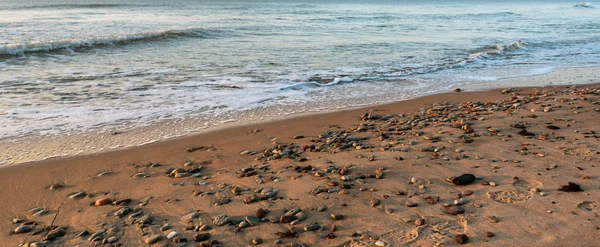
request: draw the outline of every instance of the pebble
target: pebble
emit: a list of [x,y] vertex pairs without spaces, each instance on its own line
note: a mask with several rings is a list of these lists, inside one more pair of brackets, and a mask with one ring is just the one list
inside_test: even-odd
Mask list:
[[216,216],[213,218],[213,224],[217,226],[222,226],[228,224],[230,222],[230,218],[226,215],[225,214],[221,214]]
[[239,223],[238,227],[241,228],[245,228],[251,225],[246,221],[243,221]]
[[167,236],[167,239],[171,240],[172,239],[178,236],[180,234],[175,231],[171,231]]
[[380,205],[380,200],[375,198],[373,199],[371,199],[370,202],[369,202],[372,207],[374,207]]
[[260,208],[254,213],[254,216],[260,219],[264,218],[265,217],[267,213],[264,209]]
[[255,245],[259,245],[263,242],[262,239],[258,238],[254,238],[252,241],[252,244]]
[[388,245],[383,241],[379,240],[375,242],[375,245],[379,247],[384,247]]
[[494,223],[498,223],[499,221],[496,216],[491,216],[488,218],[489,222]]
[[190,213],[181,217],[181,221],[185,223],[190,222],[194,219],[199,217],[200,214],[197,212],[194,212]]
[[493,187],[496,187],[498,185],[494,182],[489,182],[489,185]]
[[255,226],[259,224],[261,222],[259,218],[255,216],[247,216],[245,219],[246,223],[247,221],[250,226]]
[[109,198],[102,198],[97,200],[96,200],[94,204],[96,206],[101,206],[106,205],[112,203],[112,200]]
[[155,234],[151,236],[147,238],[146,237],[145,243],[148,244],[153,244],[159,241],[162,237],[160,234]]
[[18,234],[27,233],[33,230],[33,228],[29,225],[24,225],[20,226],[15,229],[14,228],[14,233]]
[[280,217],[280,222],[283,223],[290,223],[295,220],[297,219],[295,215],[284,215]]
[[485,231],[485,236],[488,237],[493,237],[495,234],[492,232],[488,232],[490,231],[486,232]]
[[87,195],[86,192],[82,191],[80,192],[78,192],[73,194],[69,196],[69,198],[74,199],[85,197]]
[[197,233],[199,234],[195,234],[193,238],[195,240],[193,241],[199,242],[204,241],[210,239],[210,237],[211,237],[209,233]]
[[468,237],[466,234],[457,234],[454,238],[454,239],[457,243],[463,245],[461,244],[465,244],[467,243],[469,238]]
[[462,205],[468,202],[468,199],[466,197],[462,197],[462,198],[455,200],[454,199],[454,204],[457,205]]
[[421,226],[425,224],[425,220],[423,219],[419,219],[415,220],[414,224],[417,226]]
[[407,201],[405,204],[406,207],[414,207],[418,206],[418,204],[414,202],[410,201]]
[[309,217],[305,214],[307,213],[302,212],[298,212],[295,216],[296,216],[298,220],[302,221],[307,219]]
[[452,183],[456,185],[467,185],[475,181],[476,178],[475,175],[471,174],[465,174],[461,175],[452,179]]
[[318,213],[319,212],[322,212],[326,210],[328,208],[324,205],[320,206],[317,208]]
[[308,225],[304,227],[304,230],[305,232],[310,231],[315,231],[319,229],[320,229],[320,225],[318,224],[311,224],[313,225]]
[[451,214],[449,215],[454,215],[463,214],[465,211],[465,209],[460,206],[456,205],[453,205],[446,208],[446,213]]
[[338,214],[330,214],[330,217],[334,220],[339,220],[343,219],[343,216]]

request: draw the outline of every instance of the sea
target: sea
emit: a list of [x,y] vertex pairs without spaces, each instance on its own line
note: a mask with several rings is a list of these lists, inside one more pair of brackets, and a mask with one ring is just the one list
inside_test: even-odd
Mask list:
[[491,85],[502,79],[546,74],[561,69],[600,66],[600,11],[595,4],[574,1],[452,0],[419,1],[355,0],[208,1],[202,0],[66,0],[1,0],[0,5],[0,139],[18,138],[30,136],[69,135],[94,131],[121,131],[180,119],[198,119],[197,130],[226,123],[282,117],[290,114],[334,110],[403,100],[465,86],[485,83]]

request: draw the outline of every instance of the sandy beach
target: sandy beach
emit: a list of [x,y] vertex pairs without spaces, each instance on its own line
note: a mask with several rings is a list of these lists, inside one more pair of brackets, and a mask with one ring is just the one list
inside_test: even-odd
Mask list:
[[228,128],[122,150],[34,162],[0,168],[1,203],[0,208],[0,245],[5,246],[227,246],[449,246],[460,244],[475,246],[594,246],[600,223],[598,216],[600,201],[598,161],[600,130],[600,85],[590,85],[494,90],[479,92],[450,92],[379,106],[306,116],[264,123]]

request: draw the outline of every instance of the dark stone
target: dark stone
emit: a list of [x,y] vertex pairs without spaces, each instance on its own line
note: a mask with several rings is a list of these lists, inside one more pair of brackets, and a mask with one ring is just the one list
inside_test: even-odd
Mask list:
[[463,234],[457,234],[454,238],[454,239],[457,243],[463,245],[461,244],[465,244],[467,243],[469,238],[468,237],[467,235]]
[[194,240],[194,241],[199,242],[204,241],[210,239],[210,234],[208,233],[199,233],[193,236]]
[[446,213],[453,215],[463,214],[465,211],[465,209],[460,206],[456,205],[453,205],[446,208]]
[[283,223],[291,223],[293,221],[297,219],[297,217],[293,215],[283,215],[282,217],[281,215],[280,222]]
[[472,174],[464,174],[462,175],[461,175],[452,179],[452,183],[456,185],[467,185],[475,181],[476,177]]
[[267,213],[264,209],[260,208],[254,213],[254,217],[255,216],[260,219],[264,218],[267,214]]

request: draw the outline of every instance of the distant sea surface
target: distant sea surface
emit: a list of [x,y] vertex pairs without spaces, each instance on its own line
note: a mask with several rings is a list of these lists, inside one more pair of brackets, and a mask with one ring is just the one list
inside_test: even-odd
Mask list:
[[275,117],[300,112],[339,109],[352,106],[390,102],[446,90],[469,84],[488,83],[504,78],[542,74],[563,68],[600,66],[600,10],[591,4],[568,1],[375,1],[251,1],[155,0],[75,1],[2,0],[0,4],[0,139],[35,135],[74,134],[96,129],[125,129],[149,125],[163,121],[190,118],[204,119],[198,129],[230,121],[244,121],[240,112],[253,112],[242,116],[253,118]]

